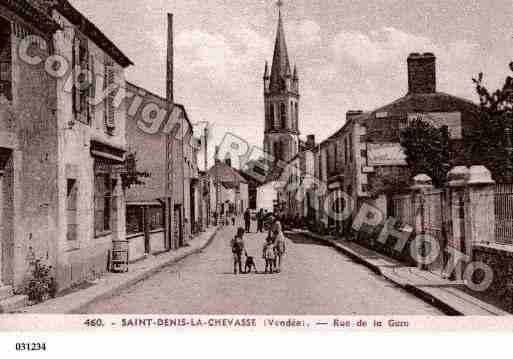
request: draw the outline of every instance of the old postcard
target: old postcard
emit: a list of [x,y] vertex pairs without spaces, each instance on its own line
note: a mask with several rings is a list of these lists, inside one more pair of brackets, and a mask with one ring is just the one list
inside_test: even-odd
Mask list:
[[[373,331],[513,329],[513,134],[513,8],[510,1],[302,0],[187,0],[0,0],[0,332],[44,330],[199,331]],[[15,351],[43,351],[44,342],[19,342]]]

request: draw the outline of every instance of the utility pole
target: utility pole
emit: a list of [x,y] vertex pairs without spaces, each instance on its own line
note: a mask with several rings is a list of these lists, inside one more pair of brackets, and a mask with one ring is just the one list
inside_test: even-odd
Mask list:
[[[173,225],[174,209],[174,181],[172,175],[174,167],[173,144],[173,133],[168,133],[166,137],[167,149],[167,153],[166,157],[167,161],[165,165],[167,176],[167,189],[168,196],[166,206],[168,207],[167,216],[165,223],[169,223],[167,227],[169,242],[169,249],[173,249],[174,245],[173,242],[174,226],[179,225],[175,223]],[[167,49],[166,100],[168,108],[168,113],[170,117],[173,112],[174,100],[174,44],[173,21],[173,14],[168,13],[167,19],[168,23],[167,45]]]
[[[204,133],[204,168],[206,179],[208,179],[208,126],[205,126]],[[208,191],[207,194],[207,205],[205,206],[206,214],[206,222],[207,228],[210,224],[210,191]],[[204,190],[202,187],[202,191]]]

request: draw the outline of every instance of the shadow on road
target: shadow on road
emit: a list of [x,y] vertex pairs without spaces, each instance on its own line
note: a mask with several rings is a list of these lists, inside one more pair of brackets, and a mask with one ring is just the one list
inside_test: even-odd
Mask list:
[[298,234],[290,232],[285,232],[285,236],[289,239],[295,244],[312,245],[322,246],[325,247],[330,247],[330,245],[324,242]]

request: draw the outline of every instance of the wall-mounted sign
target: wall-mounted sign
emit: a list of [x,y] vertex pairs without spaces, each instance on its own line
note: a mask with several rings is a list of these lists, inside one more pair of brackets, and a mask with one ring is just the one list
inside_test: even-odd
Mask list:
[[430,124],[435,127],[439,128],[443,126],[447,126],[449,130],[450,136],[453,139],[461,139],[462,137],[461,112],[448,112],[444,113],[438,112],[433,112],[429,113],[408,113],[408,124],[415,120],[419,119],[425,122]]
[[367,166],[385,166],[402,165],[406,165],[406,156],[400,144],[398,143],[367,143]]

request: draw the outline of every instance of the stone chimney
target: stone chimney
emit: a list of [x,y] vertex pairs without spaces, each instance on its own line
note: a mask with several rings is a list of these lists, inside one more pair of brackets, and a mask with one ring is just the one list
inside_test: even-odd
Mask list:
[[308,149],[312,149],[315,148],[316,143],[315,140],[315,135],[311,134],[309,135],[307,135],[307,139],[306,144]]
[[436,56],[432,53],[426,53],[422,54],[416,53],[411,53],[407,59],[408,69],[408,94],[432,93],[436,93]]
[[364,113],[363,112],[362,110],[350,110],[346,112],[346,121],[350,121],[353,117],[358,116]]

